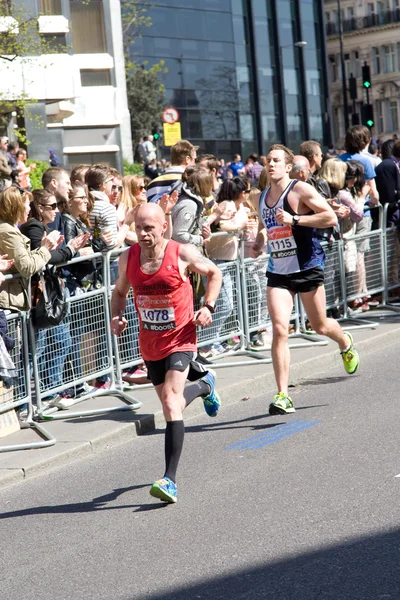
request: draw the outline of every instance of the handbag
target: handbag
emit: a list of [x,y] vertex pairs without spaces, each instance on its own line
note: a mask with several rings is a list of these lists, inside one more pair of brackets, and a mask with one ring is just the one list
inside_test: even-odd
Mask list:
[[31,317],[34,327],[44,329],[54,327],[62,322],[67,313],[66,293],[65,284],[58,274],[56,268],[52,267],[47,267],[39,273],[39,281],[34,291],[32,303]]

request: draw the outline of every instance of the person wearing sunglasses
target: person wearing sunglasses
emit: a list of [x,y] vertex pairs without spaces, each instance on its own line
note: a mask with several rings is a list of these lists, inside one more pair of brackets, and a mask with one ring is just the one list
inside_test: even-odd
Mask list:
[[[65,320],[55,327],[48,329],[39,329],[35,331],[36,337],[36,355],[42,392],[60,386],[63,382],[63,368],[71,345],[70,326],[69,321]],[[49,224],[54,222],[55,218],[59,212],[55,195],[47,190],[43,189],[33,191],[33,200],[30,206],[30,216],[28,220],[21,228],[21,233],[30,239],[31,251],[41,247],[43,238],[50,233]],[[51,251],[51,257],[48,264],[56,265],[70,260],[87,242],[88,235],[80,234],[69,241],[67,245],[61,246]],[[45,402],[52,406],[56,406],[60,398],[58,394],[53,393],[46,396]],[[38,277],[32,277],[32,287],[38,284]]]
[[113,178],[111,184],[110,192],[108,194],[109,199],[111,204],[116,207],[118,206],[122,190],[122,176],[117,169],[110,168],[110,174]]

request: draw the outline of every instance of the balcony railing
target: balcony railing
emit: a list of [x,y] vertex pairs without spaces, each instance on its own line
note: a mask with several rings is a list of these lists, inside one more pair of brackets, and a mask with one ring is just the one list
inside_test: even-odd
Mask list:
[[[349,19],[343,20],[342,24],[343,26],[343,32],[347,33],[348,32],[389,24],[398,23],[400,22],[400,9],[394,9],[396,10],[386,11],[379,14],[374,14],[362,17],[354,17]],[[337,23],[329,22],[326,25],[326,35],[334,35],[339,33],[339,28]]]

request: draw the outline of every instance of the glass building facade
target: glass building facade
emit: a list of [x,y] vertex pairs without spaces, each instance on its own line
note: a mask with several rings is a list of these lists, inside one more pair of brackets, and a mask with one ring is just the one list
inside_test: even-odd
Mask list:
[[[297,151],[300,142],[306,139],[314,139],[326,145],[330,140],[330,132],[322,7],[320,0],[154,0],[148,10],[153,25],[145,29],[131,47],[132,58],[138,64],[145,64],[149,67],[163,60],[167,71],[162,77],[166,90],[166,106],[173,106],[179,111],[183,137],[200,146],[201,150],[229,159],[236,153],[246,156],[252,152],[265,153],[271,143],[282,142]],[[308,45],[296,44],[304,40]]]

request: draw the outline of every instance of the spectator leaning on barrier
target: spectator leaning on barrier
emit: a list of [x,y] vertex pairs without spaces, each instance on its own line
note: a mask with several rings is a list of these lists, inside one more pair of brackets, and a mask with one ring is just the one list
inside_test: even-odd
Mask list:
[[186,167],[195,163],[198,146],[193,146],[188,140],[181,140],[171,147],[171,166],[166,169],[164,173],[150,182],[147,188],[147,198],[148,202],[154,202],[158,200],[162,194],[166,193],[170,194],[179,184],[182,179],[182,175]]
[[0,193],[0,255],[7,255],[9,260],[14,260],[14,266],[9,270],[11,274],[19,274],[23,277],[5,281],[0,287],[0,307],[18,310],[28,310],[30,306],[30,298],[28,292],[29,278],[43,268],[51,258],[51,252],[60,246],[63,239],[58,231],[54,231],[43,237],[40,248],[30,251],[30,241],[19,231],[18,226],[26,222],[30,211],[30,203],[31,195],[27,193],[22,195],[17,188],[12,187]]
[[205,209],[204,199],[209,197],[212,191],[213,179],[209,170],[199,165],[193,165],[186,170],[182,177],[183,183],[178,201],[172,210],[172,239],[181,243],[190,243],[202,249],[206,241],[202,234],[202,216]]
[[[250,183],[246,177],[234,177],[233,179],[224,181],[217,196],[217,204],[225,206],[225,212],[231,210],[230,218],[216,219],[211,225],[211,229],[215,232],[223,232],[227,235],[215,236],[208,240],[206,247],[209,258],[218,265],[237,260],[238,253],[238,240],[237,233],[246,229],[248,222],[248,216],[243,204],[246,200],[250,192]],[[227,268],[223,270],[223,280],[219,298],[217,302],[215,316],[216,335],[219,339],[223,333],[224,326],[234,308],[233,291],[233,283],[231,271]],[[232,348],[218,343],[209,348],[210,355],[218,354]],[[212,222],[212,214],[208,222]],[[205,351],[204,356],[209,355]]]
[[346,152],[340,155],[339,154],[339,159],[345,162],[349,160],[358,160],[364,165],[366,177],[366,181],[370,187],[370,194],[371,202],[377,204],[379,201],[379,195],[376,187],[375,178],[376,175],[371,158],[368,154],[368,150],[371,140],[371,133],[369,129],[362,125],[357,125],[347,130],[345,141],[345,146]]
[[8,161],[7,151],[8,147],[8,137],[0,137],[0,191],[9,187],[12,182],[11,178],[12,168],[9,166]]
[[[47,329],[39,329],[35,331],[36,355],[42,391],[50,390],[63,384],[63,368],[71,346],[70,325],[69,320],[66,319],[57,326]],[[53,222],[58,211],[56,198],[45,189],[33,191],[33,201],[30,206],[30,217],[26,223],[21,226],[21,232],[30,240],[31,250],[39,249],[44,236],[49,232],[48,225]],[[70,260],[87,242],[88,234],[80,234],[68,242],[67,246],[60,247],[52,251],[49,264],[56,265]],[[45,394],[46,400],[52,406],[56,406],[61,397],[55,393]],[[33,293],[38,283],[37,278],[32,278]]]
[[[347,162],[346,183],[347,188],[352,195],[356,203],[363,208],[364,213],[361,221],[356,222],[355,235],[370,234],[372,222],[369,205],[369,186],[365,181],[365,171],[364,166],[358,161],[352,160]],[[367,293],[367,286],[365,262],[365,252],[370,251],[370,237],[365,237],[356,241],[357,251],[357,297],[352,305],[352,309],[359,309],[366,312],[370,307],[368,302],[371,298]]]

